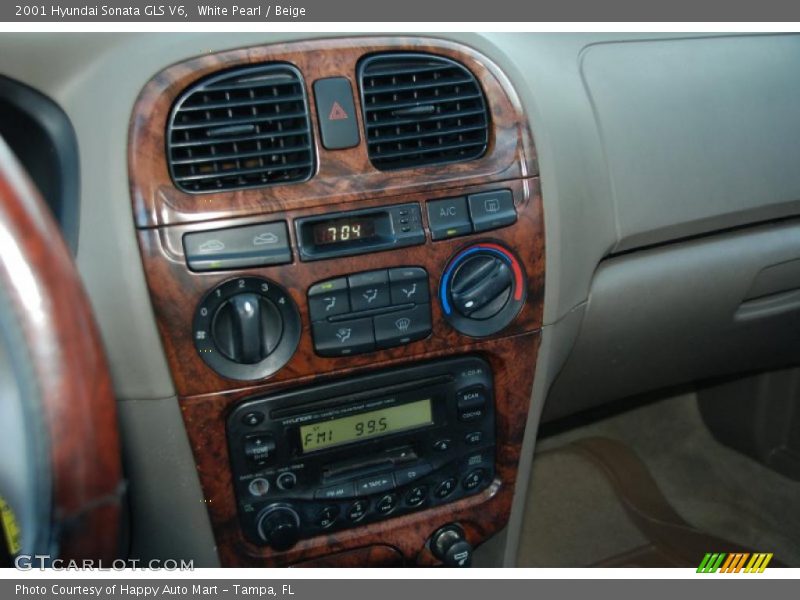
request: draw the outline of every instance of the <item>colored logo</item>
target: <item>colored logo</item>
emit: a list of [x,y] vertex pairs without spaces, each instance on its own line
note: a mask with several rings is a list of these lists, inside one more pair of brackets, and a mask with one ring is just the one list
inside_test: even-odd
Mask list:
[[13,511],[2,496],[0,496],[0,544],[2,544],[2,537],[5,533],[5,542],[8,550],[11,555],[17,554],[21,549],[21,532]]
[[706,553],[697,569],[696,573],[763,573],[766,568],[773,557],[773,553]]

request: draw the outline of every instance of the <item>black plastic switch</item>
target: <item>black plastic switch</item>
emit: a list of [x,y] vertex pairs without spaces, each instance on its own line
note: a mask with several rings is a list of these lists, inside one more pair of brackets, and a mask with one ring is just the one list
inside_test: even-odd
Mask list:
[[348,280],[350,291],[350,303],[353,311],[357,311],[389,306],[391,303],[390,290],[388,282],[388,275],[386,270],[376,270],[348,276]]
[[398,486],[402,486],[417,480],[432,472],[433,469],[430,463],[426,462],[422,462],[420,463],[409,466],[403,469],[399,469],[394,472],[395,481]]
[[332,150],[348,148],[358,145],[360,139],[359,135],[351,84],[347,78],[341,77],[334,77],[315,81],[313,86],[323,146],[327,149]]
[[248,226],[190,233],[184,235],[183,242],[187,263],[192,270],[204,271],[290,263],[292,259],[286,222],[281,221]]
[[478,420],[484,416],[487,402],[487,394],[485,389],[481,387],[477,387],[457,392],[457,404],[459,420],[466,422]]
[[427,201],[428,219],[433,241],[472,233],[472,226],[467,207],[467,201],[465,197],[456,197],[438,200]]
[[356,481],[355,486],[357,495],[363,496],[386,491],[393,489],[395,486],[394,478],[392,474],[383,474],[381,475],[376,475]]
[[323,320],[312,324],[314,344],[317,353],[322,356],[341,356],[374,349],[375,343],[372,320],[367,318],[330,323]]
[[393,312],[374,317],[375,340],[378,347],[388,347],[407,343],[427,337],[431,331],[430,304],[422,304],[411,309]]
[[505,189],[468,195],[469,210],[475,232],[485,231],[513,224],[517,218],[511,191]]
[[389,278],[391,289],[391,299],[393,304],[403,304],[412,302],[419,304],[428,302],[429,298],[428,281],[427,273],[423,268],[417,267],[402,267],[389,269]]
[[268,461],[273,457],[276,449],[276,443],[273,435],[265,433],[266,434],[258,434],[246,437],[244,444],[244,452],[247,457],[254,462],[261,463]]
[[350,308],[347,279],[343,277],[341,278],[333,279],[315,284],[310,287],[308,292],[309,310],[312,321],[324,320],[328,317],[349,312]]

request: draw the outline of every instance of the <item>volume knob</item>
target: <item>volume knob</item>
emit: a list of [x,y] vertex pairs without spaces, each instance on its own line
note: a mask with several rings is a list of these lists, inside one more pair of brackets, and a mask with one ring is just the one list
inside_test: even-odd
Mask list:
[[283,504],[274,504],[265,508],[260,514],[257,521],[258,532],[260,536],[269,546],[278,551],[284,551],[295,545],[299,538],[300,528],[300,518],[296,511],[289,505]]

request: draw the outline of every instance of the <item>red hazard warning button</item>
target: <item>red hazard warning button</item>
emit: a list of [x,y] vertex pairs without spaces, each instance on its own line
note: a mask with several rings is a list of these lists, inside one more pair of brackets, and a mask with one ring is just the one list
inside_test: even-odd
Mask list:
[[357,124],[352,88],[348,79],[343,77],[334,77],[315,81],[313,87],[322,143],[325,148],[331,150],[348,148],[358,145],[360,139]]
[[340,120],[349,118],[347,113],[337,101],[334,101],[329,115],[329,120]]

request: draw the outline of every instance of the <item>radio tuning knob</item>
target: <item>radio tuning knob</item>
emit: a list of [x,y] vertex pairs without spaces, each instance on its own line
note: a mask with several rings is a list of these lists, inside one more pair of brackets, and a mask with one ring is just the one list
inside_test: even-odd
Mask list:
[[278,551],[287,550],[296,544],[299,538],[300,528],[300,519],[298,514],[290,505],[282,504],[274,504],[265,508],[258,517],[257,522],[258,532],[260,536],[269,546]]

